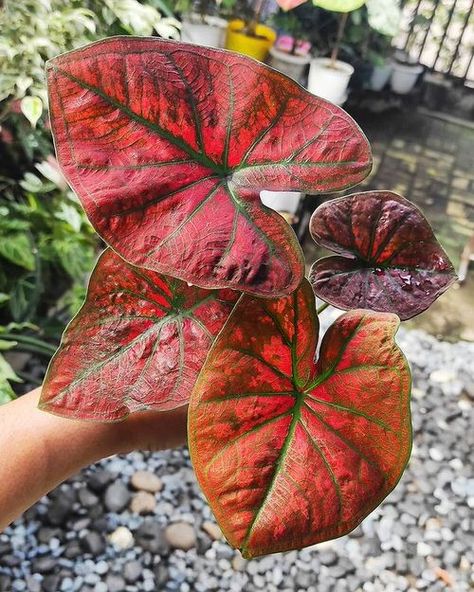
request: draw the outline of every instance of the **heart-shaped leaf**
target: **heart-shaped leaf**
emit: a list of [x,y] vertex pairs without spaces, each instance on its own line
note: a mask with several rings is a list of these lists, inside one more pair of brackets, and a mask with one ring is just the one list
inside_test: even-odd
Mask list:
[[216,340],[190,398],[188,438],[194,467],[204,492],[228,540],[247,557],[298,548],[346,534],[377,506],[397,483],[409,458],[411,439],[409,402],[410,374],[405,358],[393,340],[399,321],[395,315],[359,310],[344,314],[332,325],[323,338],[318,362],[314,363],[318,325],[311,286],[305,279],[300,288],[290,297],[269,301],[243,296]]
[[187,404],[190,394],[213,340],[222,327],[237,299],[237,294],[230,290],[208,291],[156,273],[134,268],[109,249],[102,254],[92,275],[85,303],[64,333],[60,347],[51,362],[42,390],[40,408],[64,416],[105,421],[124,419],[130,412],[146,409],[165,411]]
[[387,191],[374,191],[350,195],[326,202],[316,209],[310,223],[310,231],[316,243],[342,255],[320,259],[313,266],[309,277],[317,296],[335,306],[343,309],[362,308],[395,313],[404,321],[426,310],[456,279],[454,269],[449,259],[437,240],[427,220],[416,206],[401,196]]
[[341,109],[307,92],[294,81],[249,58],[228,52],[158,39],[124,37],[105,40],[54,58],[48,66],[51,119],[59,162],[97,231],[119,254],[132,263],[209,288],[228,287],[269,297],[291,293],[298,285],[304,273],[303,255],[293,231],[277,213],[263,206],[259,198],[260,189],[318,192],[336,191],[360,182],[371,169],[371,155],[367,140],[353,120]]

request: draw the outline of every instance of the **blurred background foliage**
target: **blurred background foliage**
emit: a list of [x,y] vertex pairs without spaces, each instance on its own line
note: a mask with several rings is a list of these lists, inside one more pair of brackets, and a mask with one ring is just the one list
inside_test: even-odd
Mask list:
[[55,160],[47,113],[47,99],[44,66],[49,58],[97,39],[118,34],[151,35],[179,38],[179,23],[172,16],[172,12],[162,0],[149,0],[146,4],[133,0],[8,0],[0,4],[0,229],[0,403],[14,396],[11,383],[25,379],[34,383],[36,377],[14,372],[15,357],[33,354],[47,361],[55,350],[65,323],[78,309],[85,294],[85,286],[99,247],[99,240],[86,218],[74,194],[69,190]]

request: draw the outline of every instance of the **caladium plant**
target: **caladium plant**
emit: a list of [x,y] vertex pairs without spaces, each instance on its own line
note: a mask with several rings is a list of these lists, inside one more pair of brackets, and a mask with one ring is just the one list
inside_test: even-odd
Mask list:
[[371,148],[356,123],[341,109],[307,92],[295,82],[248,58],[227,52],[154,39],[112,38],[57,57],[48,63],[51,119],[60,164],[97,231],[117,252],[132,263],[208,288],[227,287],[269,297],[288,294],[298,286],[304,273],[303,255],[293,232],[279,215],[263,206],[259,199],[260,189],[306,191],[314,193],[342,190],[359,182],[371,171]]
[[339,308],[347,310],[353,308],[368,308],[372,310],[394,312],[404,321],[422,312],[455,281],[456,276],[452,264],[436,238],[428,222],[420,210],[406,199],[392,192],[371,191],[346,196],[323,204],[314,212],[310,224],[310,231],[316,243],[333,251],[339,255],[321,259],[313,265],[310,276],[316,295]]
[[[143,408],[164,411],[189,404],[188,439],[197,477],[229,542],[248,557],[300,547],[343,535],[355,527],[396,485],[408,460],[411,444],[409,366],[393,338],[400,320],[420,313],[455,280],[453,268],[420,211],[404,198],[389,192],[366,192],[328,201],[315,211],[310,230],[317,243],[338,253],[314,264],[309,281],[304,278],[303,254],[294,234],[283,218],[260,203],[260,189],[326,192],[342,190],[362,180],[371,167],[370,147],[360,129],[343,110],[312,95],[286,77],[250,59],[232,53],[168,41],[126,37],[102,41],[51,60],[48,67],[51,119],[59,161],[96,229],[110,246],[101,256],[91,278],[86,301],[66,331],[46,376],[39,407],[71,418],[115,421]],[[318,316],[314,296],[348,311],[327,330],[318,349]]]

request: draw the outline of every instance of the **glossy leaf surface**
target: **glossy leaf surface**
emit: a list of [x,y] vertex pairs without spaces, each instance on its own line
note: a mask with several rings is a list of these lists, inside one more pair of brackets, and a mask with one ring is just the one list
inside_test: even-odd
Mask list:
[[123,419],[131,412],[146,409],[165,411],[187,404],[194,383],[214,339],[226,320],[238,296],[230,290],[207,291],[166,276],[132,267],[109,249],[102,254],[91,277],[86,302],[66,330],[59,349],[53,358],[43,385],[40,408],[63,416],[106,421]]
[[411,433],[409,405],[410,373],[405,359],[393,340],[399,321],[395,315],[358,310],[344,314],[332,325],[323,338],[318,362],[314,362],[318,330],[313,295],[309,283],[305,280],[293,295],[277,300],[267,301],[245,296],[240,300],[211,350],[190,399],[188,439],[194,467],[202,488],[229,542],[247,557],[298,548],[343,535],[353,529],[393,488],[402,474],[410,453]]
[[51,118],[59,161],[97,231],[119,254],[132,263],[209,288],[228,287],[270,297],[287,294],[298,286],[304,271],[302,251],[293,232],[280,215],[262,205],[259,198],[260,189],[318,192],[336,191],[360,182],[371,169],[371,156],[368,142],[353,120],[338,107],[312,95],[287,77],[249,58],[228,52],[157,39],[121,37],[108,39],[57,57],[48,63]]
[[311,271],[310,280],[317,296],[341,309],[362,308],[395,313],[404,321],[422,312],[454,282],[456,278],[452,264],[437,240],[427,220],[415,205],[395,193],[374,191],[350,195],[324,203],[314,212],[310,224],[310,231],[316,243],[342,255],[322,258],[314,264]]

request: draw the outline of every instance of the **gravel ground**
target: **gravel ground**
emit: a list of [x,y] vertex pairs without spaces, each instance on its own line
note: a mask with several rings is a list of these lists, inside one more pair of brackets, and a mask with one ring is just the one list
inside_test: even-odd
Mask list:
[[61,486],[42,500],[0,536],[0,591],[9,592],[137,592],[158,591],[203,592],[208,590],[342,592],[346,591],[387,592],[426,590],[433,592],[449,589],[461,592],[474,588],[474,480],[468,454],[474,443],[473,405],[474,401],[474,343],[441,343],[421,331],[401,331],[399,341],[411,363],[414,377],[413,399],[414,445],[410,465],[395,492],[350,535],[305,550],[269,556],[247,562],[224,542],[196,482],[186,449],[155,453],[135,453],[102,461]]

